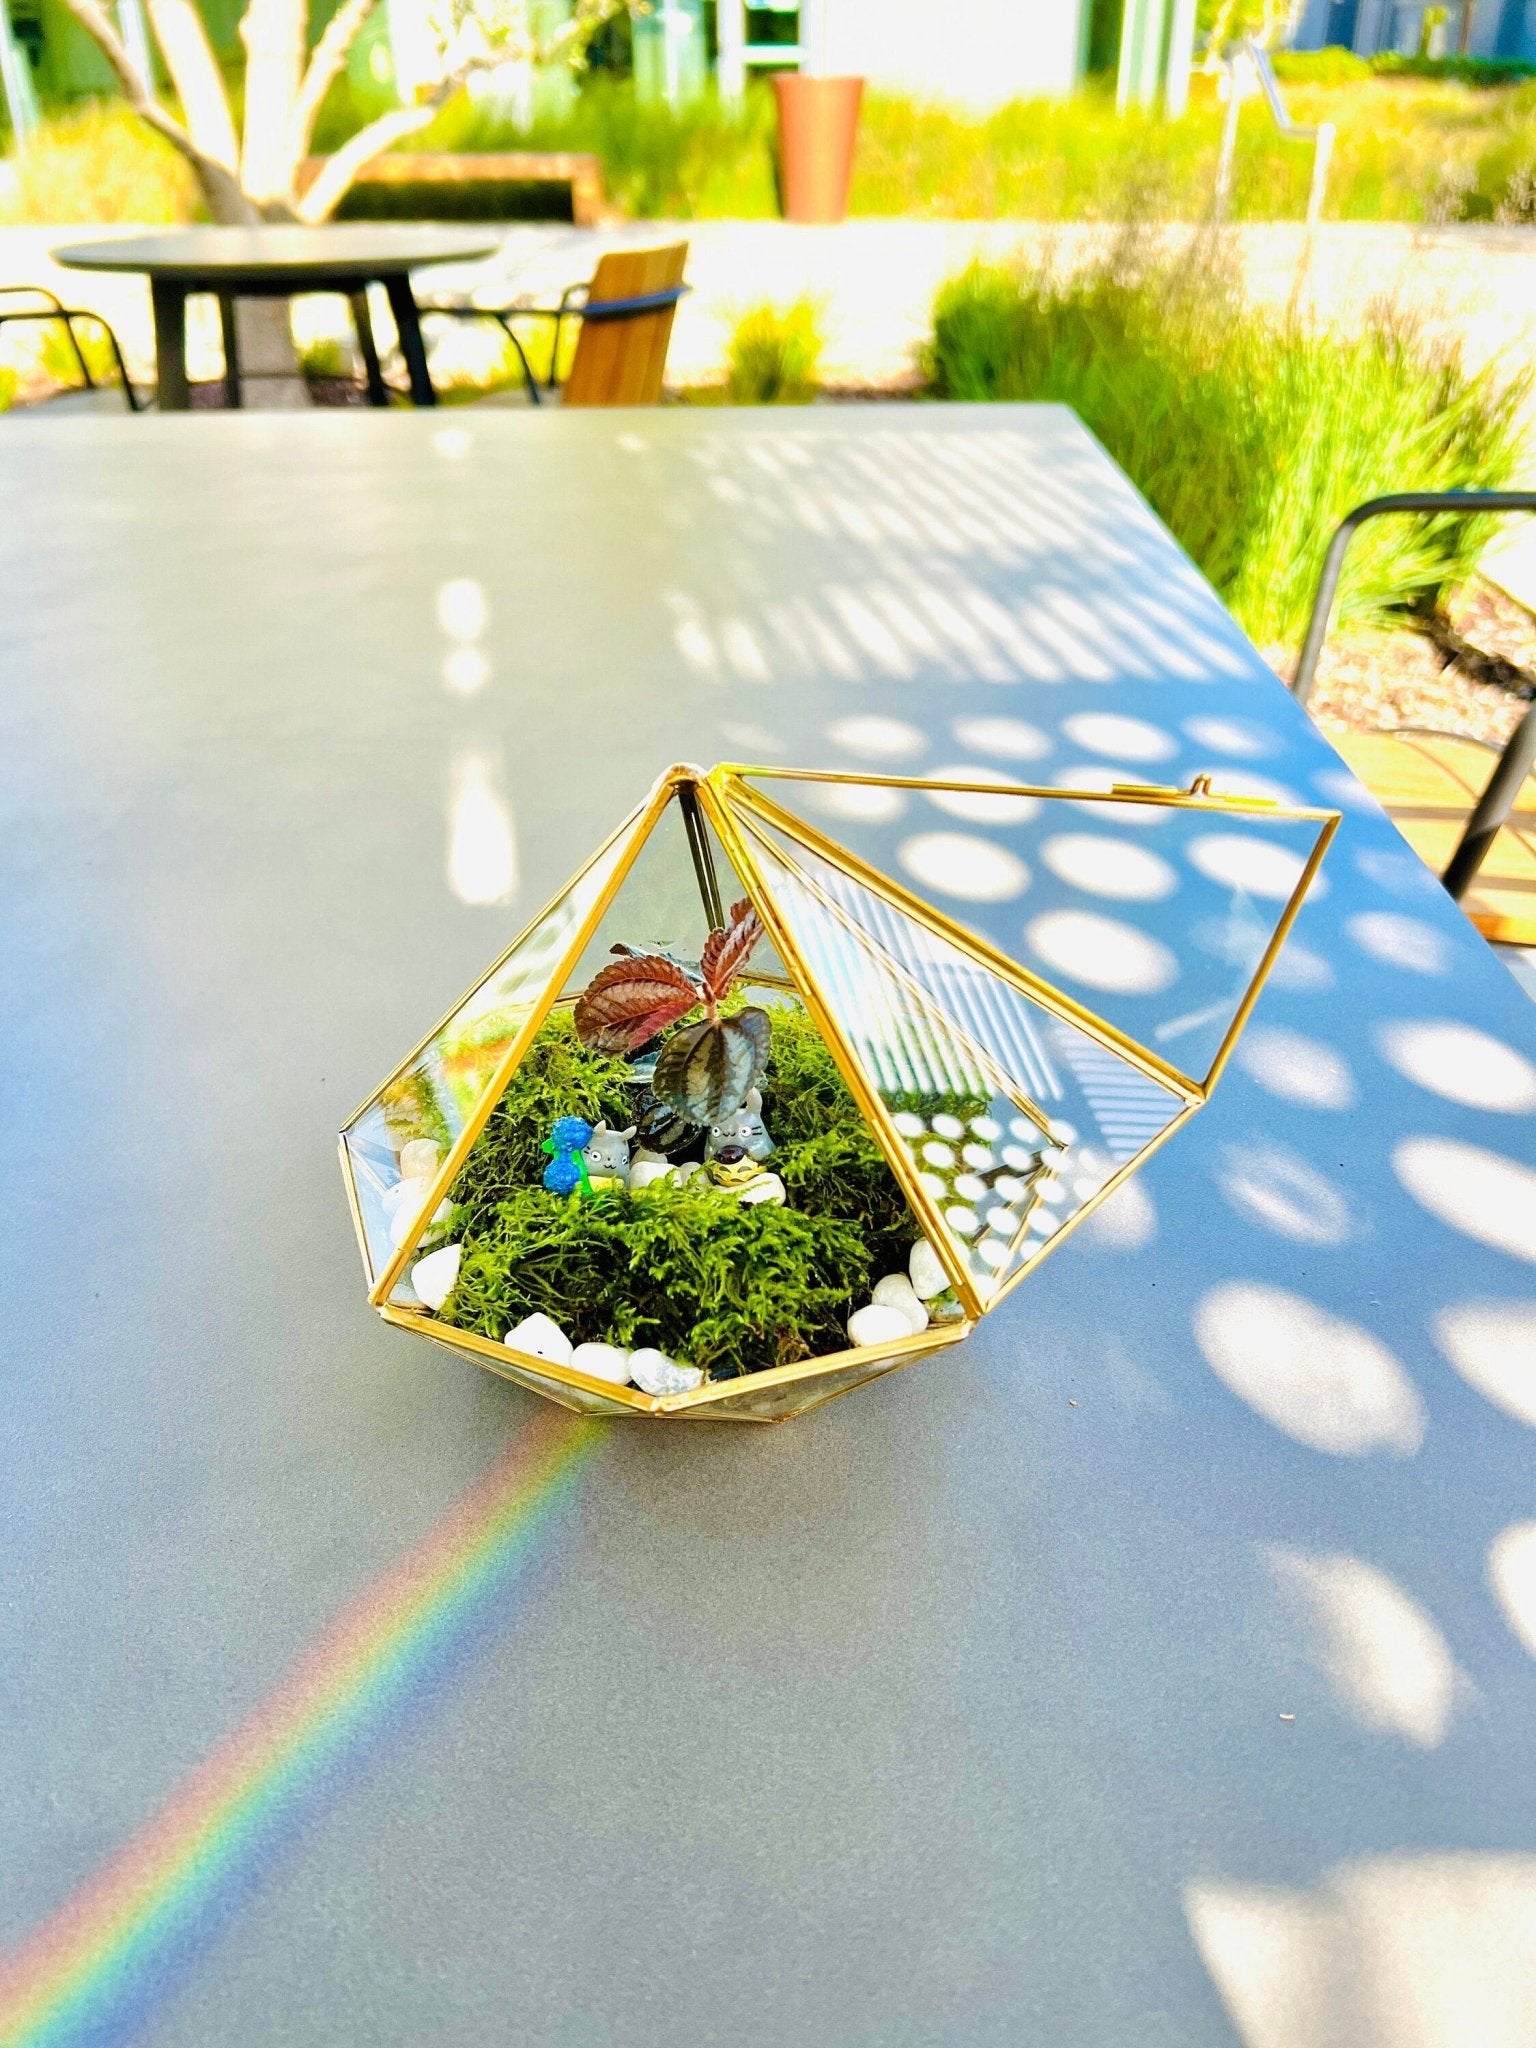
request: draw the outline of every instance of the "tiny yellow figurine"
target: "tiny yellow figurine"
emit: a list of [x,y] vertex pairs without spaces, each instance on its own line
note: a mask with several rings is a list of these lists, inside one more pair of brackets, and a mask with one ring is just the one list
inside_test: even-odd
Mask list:
[[784,1204],[786,1200],[785,1184],[777,1175],[759,1165],[741,1145],[727,1145],[719,1150],[703,1170],[712,1185],[735,1196],[743,1205]]

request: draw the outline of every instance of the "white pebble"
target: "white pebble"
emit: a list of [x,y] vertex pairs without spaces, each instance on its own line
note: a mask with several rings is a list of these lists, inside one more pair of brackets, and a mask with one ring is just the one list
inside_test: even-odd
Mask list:
[[653,1184],[668,1179],[673,1170],[666,1158],[635,1159],[631,1165],[629,1180],[630,1192],[638,1192]]
[[411,1270],[410,1277],[411,1284],[420,1301],[433,1312],[440,1310],[455,1286],[460,1267],[462,1248],[455,1244],[440,1248],[417,1261]]
[[873,1303],[854,1312],[848,1319],[847,1332],[851,1345],[860,1348],[884,1344],[909,1337],[914,1334],[910,1320],[897,1308]]
[[573,1347],[570,1340],[552,1319],[539,1311],[529,1315],[505,1333],[503,1341],[506,1346],[532,1356],[563,1365],[573,1362]]
[[418,1139],[407,1142],[400,1154],[400,1172],[403,1179],[431,1179],[437,1174],[441,1160],[441,1149],[434,1140]]
[[920,1238],[912,1247],[909,1256],[909,1272],[914,1291],[920,1300],[927,1301],[944,1292],[950,1285],[949,1278],[934,1248],[926,1238]]
[[912,1334],[918,1334],[928,1326],[929,1318],[927,1309],[916,1293],[908,1275],[899,1273],[886,1276],[877,1282],[872,1293],[873,1305],[893,1308],[907,1318]]
[[675,1361],[655,1348],[643,1348],[632,1352],[628,1362],[631,1379],[642,1390],[654,1396],[672,1395],[690,1391],[702,1383],[704,1376],[702,1369]]
[[630,1353],[621,1347],[606,1343],[588,1342],[577,1346],[570,1360],[573,1368],[591,1377],[618,1385],[628,1384],[631,1373]]

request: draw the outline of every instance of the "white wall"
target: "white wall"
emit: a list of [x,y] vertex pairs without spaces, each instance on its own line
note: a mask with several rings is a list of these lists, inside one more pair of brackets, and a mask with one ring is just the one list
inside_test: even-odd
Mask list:
[[828,70],[863,74],[872,84],[978,108],[991,107],[1020,96],[1068,92],[1077,82],[1083,11],[1088,0],[826,0]]

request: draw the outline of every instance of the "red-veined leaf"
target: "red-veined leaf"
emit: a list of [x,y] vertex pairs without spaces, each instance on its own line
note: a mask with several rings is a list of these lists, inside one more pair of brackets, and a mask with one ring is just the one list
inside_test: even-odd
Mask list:
[[634,1050],[682,1017],[700,1001],[700,989],[677,965],[659,955],[627,956],[600,971],[577,1001],[574,1014],[575,1029],[582,1042],[596,1050],[616,1053]]
[[700,969],[705,985],[716,1001],[722,1000],[743,968],[763,933],[761,921],[746,899],[731,907],[727,927],[711,932],[702,952]]

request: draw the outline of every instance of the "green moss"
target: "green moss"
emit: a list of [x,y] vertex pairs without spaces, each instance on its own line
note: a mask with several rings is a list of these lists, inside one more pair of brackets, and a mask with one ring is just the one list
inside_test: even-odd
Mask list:
[[774,1009],[772,1050],[763,1086],[764,1118],[779,1147],[770,1163],[790,1192],[788,1205],[745,1207],[706,1187],[657,1185],[635,1196],[616,1190],[570,1201],[544,1192],[542,1143],[557,1116],[572,1114],[625,1126],[633,1109],[626,1062],[581,1047],[567,1015],[552,1016],[509,1085],[455,1187],[453,1233],[465,1249],[458,1284],[444,1312],[447,1320],[495,1339],[530,1312],[544,1312],[574,1340],[656,1347],[722,1378],[844,1348],[846,1319],[882,1273],[903,1269],[917,1230],[906,1201],[816,1029],[802,1009]]

